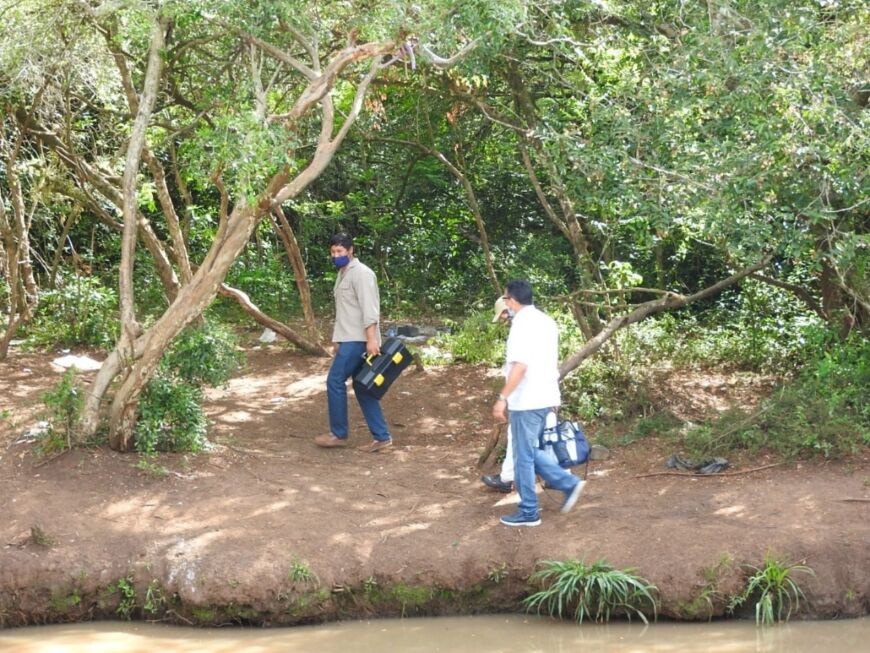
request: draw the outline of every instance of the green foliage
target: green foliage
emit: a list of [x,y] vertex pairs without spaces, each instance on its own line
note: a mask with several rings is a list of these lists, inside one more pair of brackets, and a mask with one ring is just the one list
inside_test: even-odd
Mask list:
[[487,579],[496,584],[500,583],[507,578],[509,574],[507,563],[503,562],[489,569],[487,573]]
[[492,323],[492,311],[474,312],[464,320],[451,333],[439,334],[433,342],[434,346],[448,350],[455,362],[482,363],[493,365],[503,362],[507,332],[505,326],[500,323]]
[[730,613],[750,599],[755,599],[755,614],[756,624],[762,626],[770,625],[777,622],[788,621],[793,611],[797,611],[800,606],[800,599],[805,598],[802,590],[793,577],[796,573],[815,575],[812,569],[804,565],[784,563],[768,553],[761,568],[750,566],[754,573],[749,578],[743,591],[729,602],[728,609]]
[[166,598],[158,580],[153,579],[146,589],[145,599],[143,605],[143,611],[152,615],[157,615],[163,608],[166,602]]
[[143,392],[140,400],[138,419],[135,430],[135,448],[140,453],[149,455],[159,451],[177,452],[202,450],[206,444],[207,421],[201,407],[203,386],[225,384],[244,358],[236,349],[237,340],[230,330],[220,325],[209,322],[201,327],[190,327],[181,333],[161,361],[160,367]]
[[169,470],[165,466],[153,461],[154,455],[141,454],[135,468],[157,478],[164,478],[169,474]]
[[207,422],[201,408],[202,393],[200,389],[185,382],[168,378],[164,373],[158,372],[150,381],[143,392],[139,404],[139,412],[135,430],[135,450],[143,454],[152,454],[159,451],[177,452],[186,451],[198,452],[205,447]]
[[307,562],[294,558],[291,563],[291,567],[288,575],[290,580],[295,583],[312,584],[316,586],[319,584],[319,580],[316,574],[311,569]]
[[635,615],[648,624],[646,611],[651,611],[655,617],[658,605],[653,595],[657,588],[635,574],[633,569],[617,570],[602,559],[590,565],[577,561],[541,561],[538,569],[530,578],[531,582],[543,585],[543,589],[527,597],[523,602],[528,610],[535,609],[539,614],[544,608],[552,616],[563,618],[573,611],[573,618],[580,624],[586,617],[598,622],[608,622],[613,613],[623,613],[630,618]]
[[112,592],[118,592],[120,597],[116,612],[122,619],[130,620],[136,605],[137,594],[133,578],[129,576],[120,579],[108,589]]
[[[653,414],[653,405],[650,389],[652,368],[667,358],[666,331],[657,319],[649,319],[616,333],[608,345],[562,380],[562,404],[564,412],[586,422],[595,421],[606,423]],[[567,314],[556,314],[560,327],[560,347],[564,357],[581,347],[582,338],[575,324],[568,322]]]
[[75,369],[70,369],[65,372],[56,386],[42,395],[42,401],[46,407],[48,426],[44,433],[40,436],[37,450],[42,454],[48,454],[69,449],[78,440],[81,417],[84,404],[84,390],[75,382]]
[[713,367],[778,372],[795,368],[813,348],[814,334],[819,329],[820,319],[816,316],[807,314],[805,308],[782,290],[748,279],[739,289],[725,292],[709,310],[683,311],[678,315],[660,320],[665,328],[675,363],[682,366]]
[[47,533],[40,524],[36,524],[31,527],[29,539],[30,542],[40,547],[49,548],[53,547],[56,543],[56,539]]
[[163,369],[184,382],[196,386],[218,386],[226,383],[244,361],[244,354],[237,350],[238,339],[230,329],[218,323],[207,321],[203,327],[188,327],[176,338],[169,350],[164,356],[162,361]]
[[724,575],[731,572],[734,562],[733,557],[726,553],[713,565],[702,570],[704,584],[697,596],[686,602],[681,602],[679,607],[681,614],[690,619],[705,617],[712,620],[717,604],[722,604],[725,598],[719,588]]
[[86,345],[107,348],[114,344],[118,334],[118,305],[116,292],[102,285],[98,278],[89,276],[67,275],[59,279],[56,289],[47,291],[40,295],[40,302],[32,324],[28,328],[27,341],[30,346],[43,347]]
[[726,412],[715,421],[692,428],[684,435],[683,444],[689,452],[698,455],[724,455],[733,450],[746,449],[753,453],[766,448],[788,458],[821,454],[829,459],[853,453],[870,444],[870,343],[859,336],[844,342],[838,342],[832,338],[826,343],[818,339],[817,355],[796,376],[763,402],[758,410],[750,413],[737,409]]

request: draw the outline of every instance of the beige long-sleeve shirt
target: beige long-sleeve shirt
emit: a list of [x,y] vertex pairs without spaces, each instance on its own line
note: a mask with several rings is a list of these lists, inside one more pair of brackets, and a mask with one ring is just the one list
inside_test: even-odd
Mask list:
[[354,257],[339,273],[334,286],[334,295],[336,307],[336,314],[332,342],[366,341],[365,329],[372,324],[378,325],[376,329],[378,344],[382,343],[379,326],[379,291],[375,272]]

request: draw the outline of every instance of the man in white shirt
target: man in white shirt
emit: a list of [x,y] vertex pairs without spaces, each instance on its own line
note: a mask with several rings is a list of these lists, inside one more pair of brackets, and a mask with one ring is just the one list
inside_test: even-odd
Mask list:
[[500,519],[501,523],[510,526],[536,526],[541,523],[539,506],[535,490],[535,475],[539,474],[549,486],[566,494],[560,511],[566,513],[574,506],[582,491],[584,483],[559,465],[539,448],[539,438],[544,429],[547,414],[560,403],[558,360],[558,328],[555,321],[534,306],[532,288],[527,280],[514,280],[507,284],[503,299],[508,311],[514,315],[507,343],[506,362],[508,370],[504,386],[491,412],[497,421],[509,421],[513,439],[514,483],[521,499],[517,511]]
[[[375,356],[380,353],[381,336],[379,326],[379,290],[374,272],[355,257],[352,237],[341,232],[330,239],[330,252],[333,263],[339,270],[334,287],[336,315],[332,339],[335,347],[335,356],[327,377],[327,391],[330,432],[316,437],[315,444],[327,448],[343,447],[347,445],[348,427],[347,395],[346,382],[361,367],[363,355]],[[354,382],[354,392],[373,439],[359,450],[374,453],[391,446],[392,440],[378,399],[368,394]]]

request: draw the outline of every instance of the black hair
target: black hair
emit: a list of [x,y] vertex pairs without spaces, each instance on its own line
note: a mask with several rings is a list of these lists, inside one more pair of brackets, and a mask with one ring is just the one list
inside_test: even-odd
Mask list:
[[513,299],[522,305],[529,305],[533,304],[533,292],[530,283],[526,280],[512,280],[506,284],[506,295]]
[[349,249],[353,248],[353,240],[351,236],[343,232],[339,232],[341,233],[337,233],[330,238],[329,243],[330,247],[335,246],[340,246]]

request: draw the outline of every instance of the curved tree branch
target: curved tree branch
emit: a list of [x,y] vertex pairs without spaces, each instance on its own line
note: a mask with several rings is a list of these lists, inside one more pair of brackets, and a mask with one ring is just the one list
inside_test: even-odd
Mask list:
[[578,367],[583,361],[591,356],[621,328],[640,321],[654,314],[683,307],[691,303],[713,296],[744,278],[754,273],[768,265],[772,259],[772,255],[766,255],[762,260],[709,287],[688,296],[679,295],[674,293],[668,293],[662,298],[643,303],[634,308],[630,313],[615,318],[606,324],[604,328],[578,351],[570,356],[561,364],[559,370],[562,378]]

